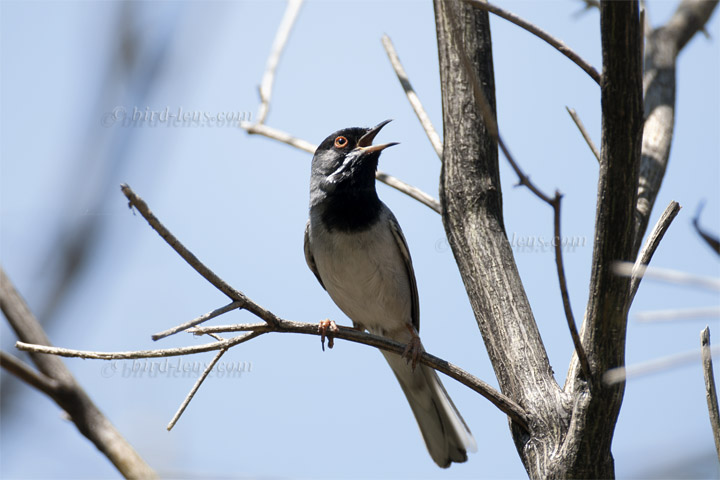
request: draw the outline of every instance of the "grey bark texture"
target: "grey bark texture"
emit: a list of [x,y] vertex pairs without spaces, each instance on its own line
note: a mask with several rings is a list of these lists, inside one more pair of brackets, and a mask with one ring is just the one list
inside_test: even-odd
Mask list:
[[[600,379],[604,371],[624,364],[627,315],[631,301],[630,279],[614,275],[611,264],[616,261],[635,261],[664,172],[672,134],[672,118],[665,116],[658,120],[660,127],[670,131],[657,146],[649,132],[643,142],[643,35],[638,2],[600,2],[603,69],[601,86],[602,140],[596,211],[596,226],[589,298],[581,335],[593,372],[591,378],[585,377],[574,354],[564,388],[556,383],[506,235],[503,220],[497,141],[478,110],[470,75],[476,75],[494,114],[496,110],[491,37],[487,12],[460,1],[434,0],[442,94],[444,141],[440,188],[443,224],[502,392],[513,399],[529,413],[530,433],[509,422],[513,439],[530,478],[614,478],[614,465],[611,449],[613,434],[623,397],[624,384],[605,386]],[[653,31],[653,35],[672,37],[672,64],[681,47],[705,24],[717,2],[683,1],[668,25]],[[645,90],[658,98],[648,100],[649,105],[674,103],[674,68],[672,90],[646,82]],[[468,57],[472,73],[463,64],[462,55]],[[649,46],[645,58],[653,57],[655,46]]]
[[[155,472],[140,456],[103,414],[77,382],[60,357],[32,352],[31,357],[39,371],[36,376],[44,386],[43,390],[66,412],[81,433],[91,441],[115,466],[125,478],[138,479],[158,478]],[[21,296],[16,290],[2,268],[0,268],[0,308],[20,340],[24,342],[47,345],[51,344],[44,331]],[[27,367],[21,367],[22,363],[15,361],[15,367],[25,368],[28,375],[32,375]]]

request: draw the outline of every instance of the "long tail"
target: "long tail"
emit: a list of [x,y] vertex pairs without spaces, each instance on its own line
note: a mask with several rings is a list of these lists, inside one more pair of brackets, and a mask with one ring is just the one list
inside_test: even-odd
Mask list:
[[476,442],[467,426],[448,395],[435,370],[419,364],[414,371],[405,359],[394,353],[382,352],[396,376],[405,394],[419,426],[429,452],[436,464],[443,468],[449,467],[452,462],[464,463],[467,459],[467,451],[476,452],[477,448]]

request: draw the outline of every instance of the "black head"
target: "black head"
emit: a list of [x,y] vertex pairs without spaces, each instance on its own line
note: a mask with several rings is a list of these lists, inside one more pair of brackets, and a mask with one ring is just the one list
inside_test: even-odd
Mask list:
[[375,177],[379,156],[382,150],[397,143],[389,143],[372,146],[372,142],[378,132],[391,120],[387,120],[371,128],[348,128],[337,131],[326,138],[316,150],[312,162],[310,197],[311,216],[318,215],[327,228],[333,230],[356,231],[368,228],[377,220],[382,205],[375,190]]
[[337,131],[326,138],[319,146],[315,152],[312,163],[311,195],[321,197],[334,194],[341,194],[347,191],[374,190],[376,172],[380,152],[386,148],[398,143],[389,143],[378,145],[372,145],[372,141],[379,132],[391,120],[387,120],[371,128],[348,128]]

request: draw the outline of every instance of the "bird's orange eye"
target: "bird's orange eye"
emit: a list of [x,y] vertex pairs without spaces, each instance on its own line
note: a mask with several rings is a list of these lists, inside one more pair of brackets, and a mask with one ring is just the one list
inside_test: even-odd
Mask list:
[[335,139],[334,146],[337,148],[343,148],[348,145],[348,140],[343,136],[339,136]]

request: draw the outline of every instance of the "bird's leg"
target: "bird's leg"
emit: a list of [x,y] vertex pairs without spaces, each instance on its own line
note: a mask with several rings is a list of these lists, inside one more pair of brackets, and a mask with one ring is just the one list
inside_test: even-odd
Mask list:
[[412,336],[408,342],[406,347],[403,353],[402,357],[406,359],[408,363],[412,362],[412,369],[415,369],[421,354],[425,352],[420,339],[413,325],[409,324],[406,324],[407,329],[409,330]]
[[319,322],[318,330],[321,335],[321,340],[322,350],[325,351],[325,339],[327,335],[328,341],[328,346],[331,350],[334,345],[334,333],[339,331],[339,329],[334,321],[326,319]]

